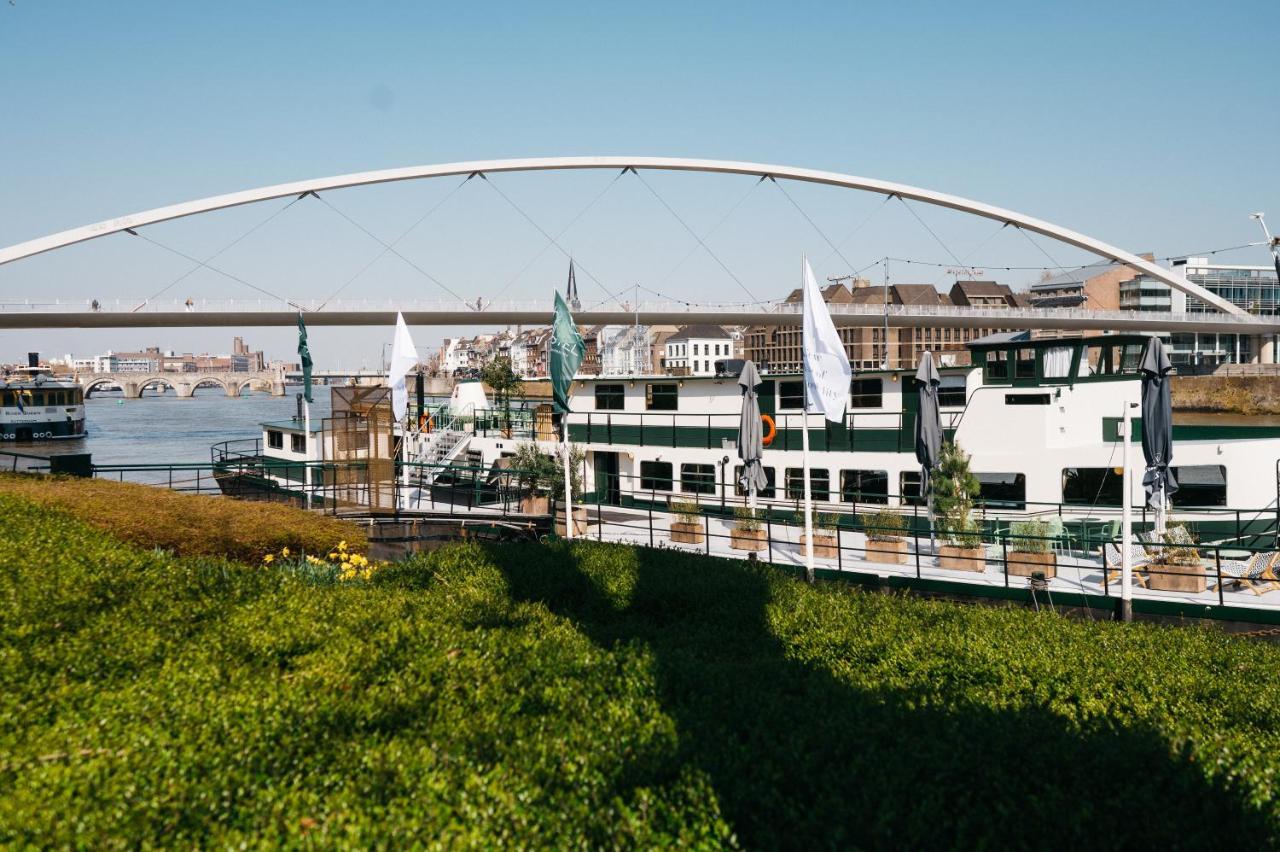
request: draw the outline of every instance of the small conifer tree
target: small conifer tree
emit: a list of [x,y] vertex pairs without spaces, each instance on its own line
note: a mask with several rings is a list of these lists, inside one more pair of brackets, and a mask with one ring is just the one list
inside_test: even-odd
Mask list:
[[937,467],[931,477],[931,484],[935,514],[941,521],[940,525],[941,531],[950,541],[961,546],[972,547],[980,544],[981,538],[971,516],[975,500],[979,492],[979,482],[970,469],[970,457],[953,441],[946,441],[942,446]]

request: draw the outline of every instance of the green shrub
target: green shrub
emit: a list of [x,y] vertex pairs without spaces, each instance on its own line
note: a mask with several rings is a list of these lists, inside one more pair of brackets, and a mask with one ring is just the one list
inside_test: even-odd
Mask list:
[[0,840],[5,847],[477,847],[1028,848],[1268,848],[1276,843],[1280,814],[1280,647],[1205,630],[1073,620],[1016,608],[972,607],[799,582],[767,565],[616,545],[452,545],[377,572],[369,582],[319,584],[277,566],[172,556],[122,543],[64,512],[0,493],[0,546],[8,556],[0,581]]
[[[816,533],[833,535],[837,533],[839,529],[840,516],[834,513],[821,512],[815,508],[811,511],[811,525]],[[803,509],[793,513],[793,524],[803,527],[805,522]]]
[[678,522],[688,524],[699,524],[702,513],[702,507],[697,501],[689,500],[672,500],[670,504],[670,509],[675,515]]
[[898,541],[905,537],[906,521],[902,514],[890,509],[883,509],[864,519],[864,528],[869,539],[877,541]]
[[1014,552],[1041,554],[1050,552],[1052,548],[1050,525],[1045,520],[1032,520],[1015,522],[1010,526],[1009,547]]
[[758,508],[754,510],[747,506],[734,506],[735,527],[739,530],[745,532],[756,532],[762,528],[764,515],[764,510]]

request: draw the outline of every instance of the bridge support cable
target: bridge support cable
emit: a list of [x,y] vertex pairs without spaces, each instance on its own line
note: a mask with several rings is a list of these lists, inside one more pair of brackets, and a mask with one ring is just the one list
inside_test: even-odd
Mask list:
[[125,228],[125,232],[141,239],[155,246],[185,259],[200,266],[250,288],[262,294],[286,304],[298,310],[303,310],[295,302],[252,283],[239,276],[233,274],[184,252],[160,242],[132,228]]
[[1016,229],[1023,234],[1030,243],[1046,257],[1056,270],[1064,274],[1069,272],[1060,264],[1036,241],[1023,229],[1015,225]]
[[[764,182],[764,176],[751,184],[750,188],[741,196],[705,234],[704,239],[710,239],[752,194],[759,185]],[[659,281],[655,286],[660,287],[664,286],[671,278],[698,250],[702,244],[701,240],[691,248]]]
[[[882,200],[853,230],[836,244],[841,247],[846,246],[853,238],[858,233],[871,222],[892,199],[893,195],[885,195]],[[834,249],[819,262],[819,267],[823,266],[838,253]],[[855,277],[861,272],[871,268],[882,261],[878,261],[857,272],[851,272]]]
[[781,191],[783,195],[800,214],[843,262],[849,270],[855,267],[816,223],[786,190],[784,186],[772,176],[768,176],[769,180]]
[[322,301],[317,310],[323,310],[328,304],[372,267],[376,263],[429,218],[456,194],[471,178],[466,177],[420,217],[388,244],[384,244],[380,251],[358,271],[332,293]]
[[286,204],[279,208],[207,257],[193,266],[159,290],[147,297],[132,310],[136,312],[152,300],[163,294],[201,268],[205,268],[208,264],[282,214],[304,197],[300,195],[292,199]]
[[607,287],[586,267],[582,263],[560,244],[557,238],[553,236],[536,221],[522,208],[482,172],[477,172],[472,176],[478,176],[523,218],[561,252],[564,257],[569,260],[603,291],[607,294],[613,295]]
[[[986,269],[982,265],[968,263],[970,259],[984,248],[994,239],[1009,227],[1011,223],[1005,222],[1000,225],[983,240],[967,253],[961,260],[959,266],[962,271],[968,270],[971,276],[976,268]],[[936,288],[947,275],[946,269],[931,283]]]
[[624,172],[619,171],[607,185],[596,195],[562,228],[558,231],[554,237],[548,236],[546,241],[533,257],[527,262],[491,297],[491,301],[495,300],[507,291],[535,263],[553,246],[560,248],[559,240],[608,193],[621,177]]
[[759,300],[743,282],[688,224],[644,178],[634,167],[629,167],[623,172],[630,171],[655,198],[738,285],[747,295],[751,300],[751,304],[766,304],[766,302]]
[[313,191],[306,193],[315,198],[353,226],[384,247],[384,249],[399,258],[447,293],[460,301],[466,301],[461,296],[429,272],[399,251],[391,244],[385,241],[324,198]]
[[964,266],[964,264],[955,253],[919,215],[901,196],[898,196],[900,202],[916,220],[951,257],[957,266]]

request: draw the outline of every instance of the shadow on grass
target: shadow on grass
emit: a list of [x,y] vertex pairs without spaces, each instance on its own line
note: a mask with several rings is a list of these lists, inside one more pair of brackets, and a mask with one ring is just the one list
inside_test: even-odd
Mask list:
[[747,847],[921,846],[1255,848],[1272,844],[1266,818],[1235,792],[1213,784],[1189,761],[1174,758],[1158,732],[1142,728],[1075,730],[1049,711],[927,707],[894,689],[867,691],[842,683],[825,670],[789,658],[765,619],[771,593],[764,570],[716,560],[700,561],[692,572],[689,560],[665,551],[636,548],[633,586],[623,595],[601,585],[618,578],[596,576],[589,546],[581,549],[491,547],[491,557],[505,574],[513,599],[542,602],[605,649],[621,642],[642,642],[654,654],[659,701],[678,726],[680,750],[668,764],[629,767],[622,775],[626,786],[657,786],[676,777],[682,767],[694,767],[707,775],[737,836]]

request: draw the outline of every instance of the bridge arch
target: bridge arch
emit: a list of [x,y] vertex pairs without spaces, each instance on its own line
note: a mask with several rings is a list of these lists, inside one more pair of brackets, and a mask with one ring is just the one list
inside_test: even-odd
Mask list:
[[749,162],[663,157],[574,156],[471,161],[362,172],[273,185],[199,199],[123,216],[33,239],[0,249],[0,265],[95,238],[156,223],[272,199],[343,188],[409,180],[488,173],[596,169],[637,169],[732,174],[815,183],[910,199],[1009,224],[1085,250],[1140,271],[1231,315],[1247,315],[1243,309],[1174,273],[1125,250],[1061,226],[1019,213],[962,197],[898,183],[832,172]]
[[233,396],[241,396],[247,387],[252,391],[259,391],[273,394],[275,389],[273,383],[270,379],[261,377],[251,377],[235,384]]
[[148,376],[137,382],[137,394],[140,398],[146,390],[154,387],[164,389],[178,390],[177,384],[170,378],[158,376]]
[[101,388],[106,385],[111,385],[119,387],[123,390],[123,386],[112,377],[105,377],[94,379],[82,384],[83,395],[86,400],[89,399],[93,391]]
[[190,389],[192,394],[201,387],[216,387],[221,388],[224,392],[228,392],[228,387],[227,383],[217,376],[209,375],[205,375],[199,377],[190,383]]

